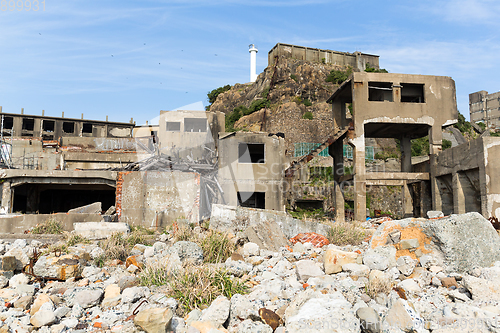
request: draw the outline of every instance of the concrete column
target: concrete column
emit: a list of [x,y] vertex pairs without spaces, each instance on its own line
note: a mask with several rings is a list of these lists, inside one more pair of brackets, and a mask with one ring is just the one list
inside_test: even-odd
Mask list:
[[403,198],[403,214],[405,218],[408,217],[413,217],[413,199],[411,185],[406,182],[408,181],[404,181],[402,192]]
[[21,136],[22,134],[22,121],[23,117],[18,117],[14,116],[13,119],[13,136]]
[[435,128],[431,127],[428,132],[429,141],[430,163],[431,185],[432,207],[433,210],[443,211],[441,195],[439,191],[439,187],[436,179],[436,175],[437,155],[442,149],[442,131],[440,127]]
[[404,172],[411,172],[411,141],[409,137],[402,137],[400,141],[401,157],[401,171]]
[[342,175],[343,176],[344,172],[343,153],[343,144],[342,140],[338,140],[331,145],[330,145],[329,149],[329,153],[333,158],[333,169],[334,179],[337,183]]
[[345,201],[344,196],[342,192],[340,184],[336,183],[335,181],[334,188],[335,212],[335,221],[338,222],[345,222]]
[[461,183],[460,174],[456,172],[452,174],[453,197],[453,205],[454,207],[453,212],[456,214],[462,214],[466,213],[465,204],[465,199],[464,190]]
[[8,213],[11,213],[12,199],[11,182],[6,180],[3,184],[2,195],[2,209]]
[[365,147],[364,136],[360,136],[351,140],[352,144],[354,145],[353,149],[354,175],[353,179],[354,191],[354,219],[358,221],[366,221],[366,186],[365,163]]

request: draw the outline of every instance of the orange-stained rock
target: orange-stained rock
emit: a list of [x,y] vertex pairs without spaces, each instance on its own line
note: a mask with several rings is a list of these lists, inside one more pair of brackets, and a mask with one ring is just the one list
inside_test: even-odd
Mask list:
[[294,244],[298,242],[302,243],[306,243],[308,242],[312,244],[316,247],[321,247],[325,245],[328,245],[329,243],[328,239],[325,236],[312,232],[308,233],[301,233],[290,239],[290,242]]

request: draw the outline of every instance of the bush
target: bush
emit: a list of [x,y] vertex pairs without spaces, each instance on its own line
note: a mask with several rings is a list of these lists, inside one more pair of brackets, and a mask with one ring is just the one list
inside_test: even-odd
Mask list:
[[269,95],[270,87],[267,87],[262,91],[261,96],[262,98],[267,99],[268,95]]
[[452,144],[453,143],[449,140],[443,139],[442,142],[442,149],[445,150],[449,148],[451,148]]
[[63,231],[62,222],[51,219],[49,219],[44,222],[36,225],[31,231],[32,234],[62,234]]
[[231,89],[231,86],[229,85],[225,85],[225,86],[217,88],[207,93],[208,100],[210,104],[213,104],[216,100],[218,96],[218,95]]
[[486,130],[486,126],[484,122],[477,122],[479,123],[475,123],[481,128],[482,131]]
[[348,245],[360,245],[366,236],[366,231],[357,227],[353,223],[345,222],[335,222],[331,229],[328,231],[328,235],[327,237],[330,243],[341,246]]
[[411,156],[425,156],[429,155],[429,140],[428,136],[427,136],[420,138],[411,140]]
[[303,104],[307,107],[312,106],[312,102],[307,99],[304,99]]
[[472,126],[471,125],[459,111],[458,114],[458,123],[454,124],[453,126],[460,130],[461,133],[463,134],[467,133],[470,133],[471,131]]
[[350,67],[346,67],[348,68],[344,71],[336,70],[332,70],[329,74],[326,79],[326,82],[331,82],[335,84],[340,84],[344,82],[352,73],[352,68]]
[[297,75],[292,74],[291,73],[290,78],[296,82],[298,82],[298,80],[296,76]]
[[313,113],[309,111],[307,111],[307,113],[306,111],[302,117],[304,119],[313,120]]
[[383,73],[388,73],[388,71],[387,70],[382,68],[383,69],[377,69],[373,67],[371,67],[369,63],[366,63],[365,73],[366,72]]

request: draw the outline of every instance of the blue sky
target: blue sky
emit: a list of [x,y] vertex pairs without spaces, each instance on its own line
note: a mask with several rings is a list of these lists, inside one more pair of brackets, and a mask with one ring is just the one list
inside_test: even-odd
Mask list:
[[267,52],[278,42],[349,52],[358,51],[380,55],[380,65],[391,72],[450,76],[456,81],[458,108],[468,119],[468,94],[479,90],[500,91],[500,68],[498,58],[500,47],[500,2],[495,0],[417,1],[349,1],[295,0],[281,1],[251,0],[117,1],[45,0],[45,10],[31,11],[0,11],[0,103],[4,112],[17,113],[24,107],[26,114],[42,114],[60,116],[63,111],[66,117],[94,119],[126,122],[133,118],[139,125],[158,116],[160,110],[171,110],[200,101],[207,105],[206,92],[226,84],[245,83],[249,81],[249,44],[255,43],[259,50],[257,58],[257,73],[262,72],[267,65]]

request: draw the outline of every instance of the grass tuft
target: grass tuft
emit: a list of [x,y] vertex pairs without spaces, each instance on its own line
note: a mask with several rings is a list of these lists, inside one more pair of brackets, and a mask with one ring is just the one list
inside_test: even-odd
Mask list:
[[63,231],[62,222],[51,219],[49,219],[44,222],[36,225],[31,231],[32,234],[62,234]]
[[90,244],[91,242],[90,240],[80,235],[70,235],[67,240],[66,243],[68,247],[73,246],[77,244]]
[[235,250],[235,246],[230,240],[227,234],[214,231],[211,231],[209,235],[202,240],[199,245],[203,250],[204,261],[210,263],[220,263],[225,261],[229,257],[230,257]]
[[105,254],[104,255],[106,259],[111,260],[116,259],[120,260],[125,261],[127,257],[129,252],[128,245],[126,238],[120,233],[114,233],[106,239],[100,242],[100,247],[104,250]]
[[141,284],[146,286],[155,285],[167,285],[169,292],[179,303],[179,315],[183,316],[195,308],[199,308],[210,305],[218,296],[222,295],[230,298],[235,294],[245,294],[248,288],[238,280],[234,278],[224,269],[210,267],[188,266],[183,271],[170,274],[165,266],[161,267],[157,266],[147,266],[139,276],[139,280]]
[[346,245],[360,245],[367,235],[366,231],[358,227],[354,223],[344,222],[335,222],[332,227],[328,232],[327,237],[330,243],[341,246]]
[[392,290],[393,284],[390,280],[386,279],[372,279],[372,280],[368,282],[365,286],[365,293],[373,299],[379,294],[382,293],[387,295]]

